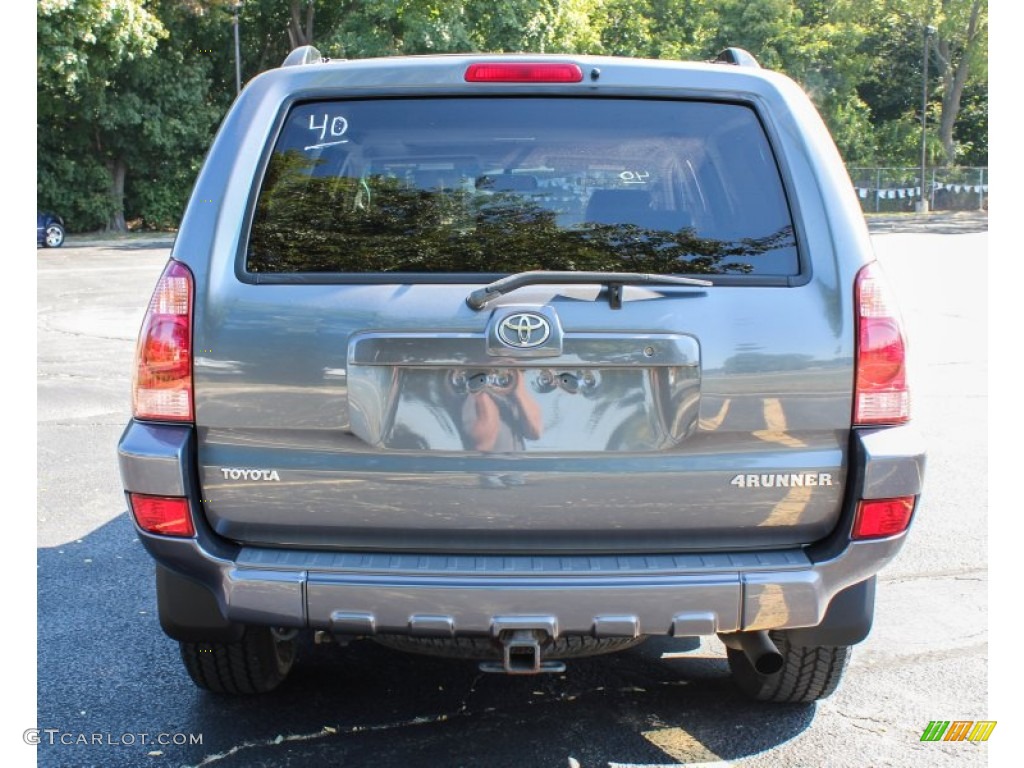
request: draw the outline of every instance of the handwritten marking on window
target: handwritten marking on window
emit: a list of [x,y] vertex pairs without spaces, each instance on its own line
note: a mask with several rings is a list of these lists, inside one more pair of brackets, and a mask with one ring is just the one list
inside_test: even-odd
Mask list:
[[619,177],[625,184],[645,184],[650,177],[650,173],[646,171],[627,171],[620,172]]
[[[347,132],[349,125],[347,119],[342,116],[333,116],[324,112],[321,116],[310,114],[308,130],[318,132],[317,138],[318,142],[304,147],[306,151],[347,143],[347,139],[341,138]],[[321,122],[317,122],[318,117],[322,118]]]

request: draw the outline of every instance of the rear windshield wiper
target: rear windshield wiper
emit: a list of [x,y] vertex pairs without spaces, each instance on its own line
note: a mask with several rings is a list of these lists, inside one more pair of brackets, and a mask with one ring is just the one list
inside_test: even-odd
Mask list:
[[709,287],[713,285],[712,281],[677,276],[636,273],[552,271],[527,271],[502,278],[471,292],[466,300],[468,306],[475,310],[483,309],[487,304],[501,296],[528,285],[594,283],[605,286],[608,290],[608,300],[611,309],[620,309],[622,305],[622,289],[624,285],[670,285],[696,287]]

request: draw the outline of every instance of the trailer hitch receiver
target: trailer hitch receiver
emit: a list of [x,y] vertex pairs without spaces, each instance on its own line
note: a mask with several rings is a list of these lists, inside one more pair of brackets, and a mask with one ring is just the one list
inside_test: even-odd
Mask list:
[[481,662],[479,666],[481,671],[517,675],[527,675],[543,673],[563,673],[567,667],[561,662],[542,659],[542,646],[549,636],[542,630],[517,629],[499,633],[498,639],[503,649],[503,659],[501,663],[490,661]]

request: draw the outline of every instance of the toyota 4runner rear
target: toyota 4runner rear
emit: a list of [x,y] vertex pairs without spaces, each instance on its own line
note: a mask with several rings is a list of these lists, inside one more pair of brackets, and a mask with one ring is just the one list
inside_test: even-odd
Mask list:
[[871,628],[876,574],[901,548],[921,490],[925,455],[910,425],[902,332],[845,170],[821,120],[801,88],[732,48],[713,64],[564,56],[447,56],[328,62],[308,47],[248,84],[228,114],[207,158],[140,333],[134,384],[134,414],[118,446],[123,484],[142,541],[155,560],[160,619],[196,684],[216,692],[249,693],[272,690],[293,665],[298,634],[342,641],[365,637],[411,651],[478,658],[486,670],[532,674],[563,668],[562,658],[623,649],[651,636],[720,636],[738,684],[757,699],[790,702],[827,697],[839,682],[850,650]]

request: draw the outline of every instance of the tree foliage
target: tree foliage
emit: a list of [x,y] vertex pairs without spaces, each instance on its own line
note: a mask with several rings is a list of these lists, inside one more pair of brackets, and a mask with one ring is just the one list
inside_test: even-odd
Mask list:
[[124,230],[126,216],[143,218],[153,226],[173,226],[180,216],[187,192],[222,107],[209,103],[209,64],[189,29],[195,12],[183,11],[180,2],[148,4],[135,0],[43,0],[38,6],[38,136],[40,205],[62,211],[73,228],[105,228]]
[[[929,65],[928,148],[930,163],[987,163],[987,76],[988,8],[984,0],[493,0],[244,0],[238,11],[242,81],[279,64],[293,46],[312,43],[332,58],[463,52],[562,52],[697,60],[712,59],[724,46],[746,47],[765,65],[792,76],[812,95],[848,163],[910,165],[919,162],[924,29],[935,26]],[[235,95],[233,28],[236,0],[37,0],[38,205],[59,210],[73,229],[122,228],[127,218],[155,227],[173,226],[179,218],[194,175],[215,128]]]
[[[976,113],[983,103],[987,113],[988,10],[986,0],[856,0],[854,5],[867,30],[865,53],[875,65],[862,80],[858,88],[864,100],[872,106],[874,123],[879,129],[879,154],[908,162],[904,139],[892,144],[892,137],[907,137],[920,130],[925,35],[930,26],[935,29],[928,39],[929,63],[929,98],[928,118],[932,126],[928,141],[929,162],[952,164],[966,161],[987,163],[987,140],[965,140],[958,135],[957,124],[962,110]],[[919,134],[915,151],[920,152]]]
[[103,87],[104,79],[110,71],[131,60],[152,54],[160,37],[166,35],[160,20],[147,10],[144,3],[139,0],[39,0],[37,12],[37,75],[39,86],[54,95],[73,97],[84,95],[88,90]]

